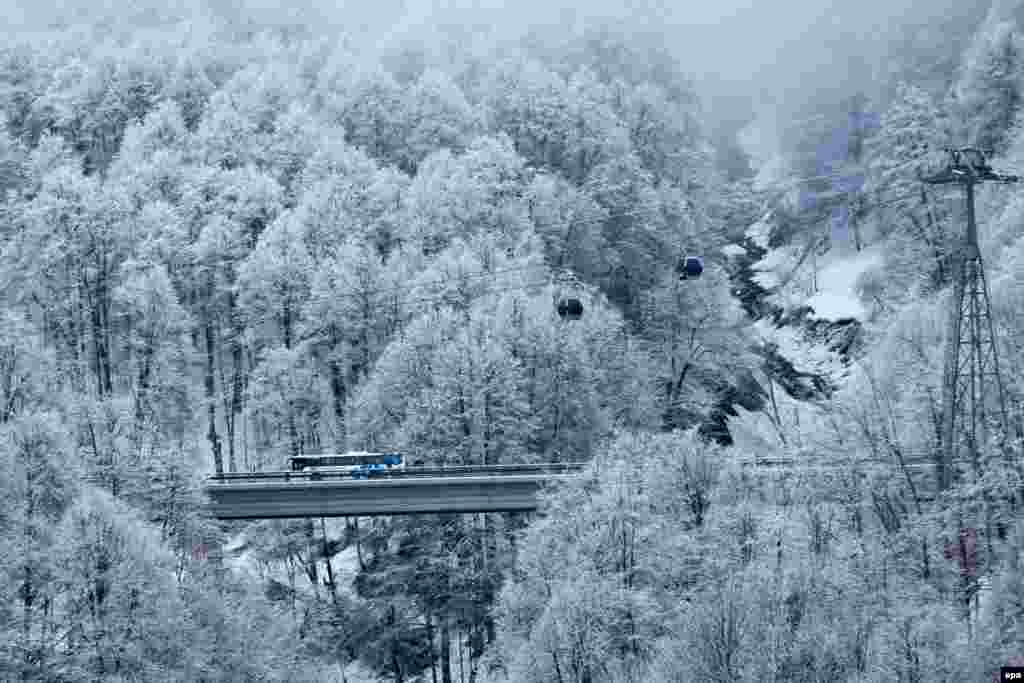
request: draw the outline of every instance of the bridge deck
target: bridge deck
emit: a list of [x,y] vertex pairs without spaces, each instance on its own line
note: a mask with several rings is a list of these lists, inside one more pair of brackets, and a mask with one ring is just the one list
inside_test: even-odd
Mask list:
[[223,519],[289,518],[447,513],[506,512],[536,510],[538,503],[538,493],[544,485],[573,478],[580,466],[565,465],[538,467],[508,466],[504,469],[486,468],[425,468],[416,470],[372,472],[364,479],[353,479],[350,473],[304,473],[282,472],[230,475],[210,479],[205,488],[211,499],[213,516]]

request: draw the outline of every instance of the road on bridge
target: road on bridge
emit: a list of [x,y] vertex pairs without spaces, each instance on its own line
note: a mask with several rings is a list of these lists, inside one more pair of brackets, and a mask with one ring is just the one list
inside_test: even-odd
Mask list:
[[538,493],[544,486],[575,477],[585,466],[580,463],[559,464],[410,468],[400,470],[364,472],[361,479],[345,473],[301,472],[232,473],[209,479],[205,487],[214,517],[222,519],[252,519],[392,515],[435,513],[521,512],[535,510],[538,505]]

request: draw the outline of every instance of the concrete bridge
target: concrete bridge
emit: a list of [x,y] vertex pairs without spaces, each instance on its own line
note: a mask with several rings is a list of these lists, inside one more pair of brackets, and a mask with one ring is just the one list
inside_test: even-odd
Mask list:
[[210,497],[212,514],[219,519],[249,519],[359,516],[443,513],[519,512],[536,510],[538,504],[538,492],[546,485],[575,477],[585,466],[580,463],[557,464],[411,468],[400,470],[361,473],[362,479],[343,473],[291,472],[233,473],[209,479],[204,489]]

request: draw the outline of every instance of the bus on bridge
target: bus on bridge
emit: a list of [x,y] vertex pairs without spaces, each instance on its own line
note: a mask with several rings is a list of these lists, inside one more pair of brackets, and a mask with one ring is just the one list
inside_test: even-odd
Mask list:
[[350,473],[357,478],[371,471],[388,470],[405,470],[405,461],[402,455],[397,453],[348,452],[340,455],[334,454],[295,456],[291,458],[291,470],[295,472],[324,473]]

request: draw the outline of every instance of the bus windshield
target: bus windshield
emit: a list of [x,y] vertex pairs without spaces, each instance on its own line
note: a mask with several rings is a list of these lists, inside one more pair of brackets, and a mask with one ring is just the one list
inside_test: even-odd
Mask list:
[[291,457],[292,471],[300,471],[311,469],[329,468],[348,469],[375,467],[403,467],[403,457],[397,453],[348,452],[344,454],[330,454]]

